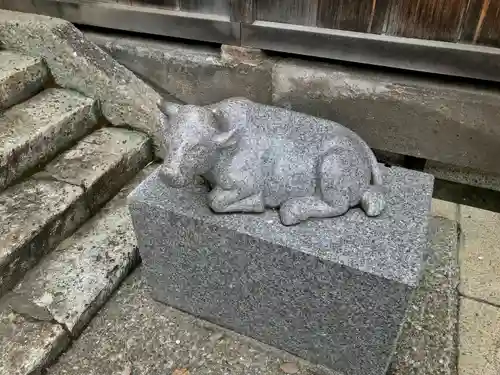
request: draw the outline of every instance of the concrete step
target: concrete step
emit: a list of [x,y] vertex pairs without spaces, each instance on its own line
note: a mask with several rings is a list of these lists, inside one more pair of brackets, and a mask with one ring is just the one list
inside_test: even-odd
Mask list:
[[87,137],[74,147],[61,155],[46,166],[44,170],[23,183],[10,187],[0,195],[0,297],[15,286],[22,276],[46,254],[81,225],[101,205],[108,200],[142,168],[152,160],[151,142],[143,134],[121,129],[101,129]]
[[42,59],[17,54],[9,51],[0,51],[0,110],[4,110],[29,98],[43,89],[44,84],[49,78],[49,73]]
[[141,172],[110,202],[94,217],[70,237],[64,241],[35,268],[27,274],[25,278],[0,305],[0,375],[31,374],[42,369],[68,346],[71,340],[79,334],[92,317],[106,301],[121,281],[137,263],[138,257],[135,237],[125,198],[156,166],[150,166]]
[[0,115],[0,191],[15,181],[31,169],[47,161],[61,151],[92,130],[97,125],[96,109],[93,100],[82,96],[75,92],[59,89],[48,89],[27,101],[11,108]]

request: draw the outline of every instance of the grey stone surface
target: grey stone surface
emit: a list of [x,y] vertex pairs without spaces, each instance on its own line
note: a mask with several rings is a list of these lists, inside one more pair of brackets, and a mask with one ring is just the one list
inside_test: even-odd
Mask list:
[[126,125],[152,135],[156,141],[156,146],[160,147],[160,136],[154,137],[160,128],[159,115],[156,105],[159,95],[131,72],[94,44],[85,38],[82,33],[69,22],[54,18],[38,15],[0,10],[0,40],[5,48],[18,51],[34,57],[44,58],[56,83],[63,88],[73,89],[91,97],[99,100],[102,113],[111,124],[119,126]]
[[212,187],[208,195],[208,205],[217,213],[249,212],[258,213],[268,208],[279,209],[281,222],[285,225],[295,225],[310,218],[329,218],[345,214],[350,208],[360,206],[367,215],[373,217],[381,214],[386,204],[386,192],[380,167],[372,150],[357,134],[337,123],[280,108],[256,103],[246,99],[233,98],[208,106],[181,105],[163,101],[159,106],[164,114],[165,142],[167,153],[159,176],[168,186],[183,187],[192,182],[196,176],[203,176]]
[[22,55],[7,51],[0,51],[0,109],[3,110],[11,106],[19,103],[27,99],[42,89],[44,84],[49,78],[48,72],[42,59]]
[[156,41],[144,38],[132,37],[116,37],[94,33],[84,33],[87,37],[105,50],[119,62],[142,78],[159,86],[159,92],[163,90],[174,95],[184,103],[203,105],[212,103],[235,96],[242,96],[261,103],[271,103],[271,78],[272,60],[258,58],[239,55],[230,52],[227,47],[223,47],[223,51],[214,48],[177,43]]
[[422,267],[422,256],[427,243],[427,217],[431,206],[432,177],[422,173],[390,167],[387,171],[385,183],[390,187],[387,210],[378,218],[368,218],[358,209],[349,211],[346,215],[328,220],[308,221],[292,227],[283,227],[274,211],[258,215],[215,215],[206,206],[205,190],[202,186],[180,189],[166,187],[155,172],[131,194],[131,212],[146,273],[155,299],[308,359],[329,366],[346,374],[384,374],[404,317],[410,295],[417,285]]
[[91,211],[95,212],[99,207],[110,199],[126,183],[140,170],[152,160],[152,149],[150,139],[144,134],[124,129],[110,128],[101,128],[83,139],[74,147],[59,156],[46,166],[38,176],[43,176],[80,186],[85,190],[87,203]]
[[429,226],[429,241],[430,245],[426,254],[426,263],[421,282],[414,295],[409,309],[408,314],[389,373],[391,375],[457,375],[458,341],[458,307],[459,303],[458,288],[459,281],[458,260],[458,222],[439,217],[431,218]]
[[457,182],[455,183],[465,184],[495,191],[500,191],[500,173],[489,173],[477,169],[462,167],[431,161],[427,161],[425,168],[426,172],[434,175],[436,178],[448,181]]
[[372,148],[434,160],[454,165],[470,167],[485,171],[500,173],[500,168],[496,161],[500,156],[500,131],[497,125],[500,120],[498,105],[500,98],[499,92],[465,84],[453,84],[401,75],[377,72],[331,64],[322,64],[288,59],[276,63],[273,72],[273,104],[337,121],[357,132]]
[[137,263],[139,258],[131,219],[126,204],[126,197],[134,187],[156,168],[149,167],[138,175],[108,204],[95,216],[42,260],[34,269],[29,272],[7,298],[7,302],[15,312],[33,319],[59,323],[73,336],[77,335],[106,301],[122,280]]
[[75,92],[59,89],[48,89],[29,100],[13,107],[0,114],[0,190],[13,182],[31,169],[45,162],[62,150],[68,147],[74,142],[88,133],[97,125],[96,109],[93,100],[82,96]]
[[61,326],[48,322],[41,322],[28,319],[12,312],[3,305],[0,305],[0,375],[29,375],[40,374],[40,371],[49,363],[54,360],[69,343],[69,337]]
[[0,193],[0,297],[13,287],[28,270],[63,239],[74,231],[90,215],[86,207],[83,190],[78,187],[56,181],[46,181],[31,179],[14,186]]
[[279,368],[287,363],[296,364],[299,370],[297,375],[335,375],[333,372],[320,368],[289,354],[204,321],[153,300],[150,296],[148,287],[141,274],[141,268],[124,282],[117,292],[92,321],[79,338],[66,353],[61,356],[56,364],[48,369],[47,375],[99,375],[108,374],[157,375],[184,374],[180,369],[186,369],[190,375],[281,375],[286,374]]

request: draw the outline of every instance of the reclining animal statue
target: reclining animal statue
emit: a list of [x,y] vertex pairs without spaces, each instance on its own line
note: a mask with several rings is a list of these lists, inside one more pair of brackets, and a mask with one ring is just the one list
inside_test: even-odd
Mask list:
[[262,213],[268,208],[278,209],[282,224],[287,226],[297,224],[310,218],[328,218],[343,215],[352,207],[360,206],[367,216],[377,216],[381,214],[386,204],[382,173],[375,156],[369,146],[354,132],[335,122],[280,108],[256,103],[244,98],[232,98],[206,106],[185,105],[162,101],[157,105],[160,109],[167,153],[159,173],[163,182],[172,187],[183,187],[193,181],[195,176],[201,176],[209,183],[208,204],[215,213]]

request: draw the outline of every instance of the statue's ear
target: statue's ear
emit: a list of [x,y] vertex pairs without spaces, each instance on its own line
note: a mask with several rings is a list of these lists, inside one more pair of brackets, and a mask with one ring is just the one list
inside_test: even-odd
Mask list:
[[226,132],[219,133],[214,136],[213,140],[219,147],[224,148],[229,147],[236,144],[238,140],[237,130],[233,129]]
[[161,112],[167,116],[168,118],[172,118],[174,116],[178,113],[181,106],[181,105],[171,102],[166,101],[162,99],[157,102],[157,105]]

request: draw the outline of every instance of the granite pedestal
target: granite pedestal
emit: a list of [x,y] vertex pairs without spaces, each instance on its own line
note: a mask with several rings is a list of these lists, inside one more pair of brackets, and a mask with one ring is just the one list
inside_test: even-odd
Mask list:
[[410,298],[418,283],[423,264],[422,256],[427,245],[427,226],[432,194],[433,177],[424,173],[395,168],[385,169],[386,184],[390,187],[387,208],[379,218],[369,218],[359,209],[353,209],[344,216],[332,219],[311,220],[292,227],[283,226],[274,210],[263,214],[213,214],[206,204],[206,188],[200,185],[179,189],[164,186],[155,172],[130,195],[130,208],[147,279],[155,299],[192,314],[348,375],[380,375],[385,374],[404,319]]

